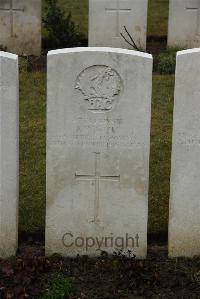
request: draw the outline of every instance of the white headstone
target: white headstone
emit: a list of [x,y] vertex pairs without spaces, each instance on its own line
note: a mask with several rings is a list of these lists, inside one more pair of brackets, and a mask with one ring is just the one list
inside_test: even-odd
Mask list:
[[200,46],[200,0],[170,0],[169,11],[168,35],[168,46],[173,47],[187,48],[198,47]]
[[123,33],[129,42],[131,42],[131,40],[125,32],[124,27],[125,26],[132,37],[138,48],[142,49],[146,49],[147,16],[148,0],[89,0],[89,46],[100,47],[111,47],[120,48],[133,49],[123,38],[120,33]]
[[9,51],[21,55],[40,55],[41,51],[41,0],[0,0],[0,47],[5,48]]
[[[48,72],[47,171],[47,205],[46,228],[46,253],[50,254],[55,252],[65,255],[73,256],[77,254],[99,255],[101,249],[111,254],[116,249],[129,249],[135,252],[138,257],[142,258],[146,257],[147,242],[148,187],[151,99],[152,56],[148,54],[128,50],[108,48],[77,48],[52,51],[48,54]],[[120,245],[124,241],[124,246]]]
[[6,257],[16,254],[18,227],[17,221],[18,217],[18,157],[19,153],[18,136],[18,63],[18,59],[16,55],[3,52],[0,52],[0,118],[1,122],[0,127],[0,257]]
[[200,255],[200,49],[195,49],[178,52],[177,58],[176,79],[175,93],[174,114],[173,139],[172,158],[171,183],[170,209],[169,220],[169,255],[174,257],[179,256],[186,256],[191,257],[195,255]]

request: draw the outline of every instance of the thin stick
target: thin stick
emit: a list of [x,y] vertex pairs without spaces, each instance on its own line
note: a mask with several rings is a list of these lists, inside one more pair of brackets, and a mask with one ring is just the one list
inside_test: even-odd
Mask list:
[[135,48],[134,45],[129,42],[121,32],[120,34],[123,38],[131,47]]
[[140,50],[137,46],[132,37],[128,31],[125,25],[124,28],[127,34],[131,40],[136,50],[137,48],[138,52]]

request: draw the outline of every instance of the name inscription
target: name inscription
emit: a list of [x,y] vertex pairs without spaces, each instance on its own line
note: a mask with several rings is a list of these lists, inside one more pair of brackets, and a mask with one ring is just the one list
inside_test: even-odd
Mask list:
[[138,137],[132,128],[126,129],[124,128],[122,119],[118,118],[114,119],[109,119],[104,118],[100,119],[88,118],[81,117],[74,120],[73,125],[69,133],[67,133],[61,136],[52,136],[48,138],[49,144],[53,145],[60,145],[72,147],[75,146],[81,146],[90,148],[94,149],[119,148],[131,148],[137,146],[145,146],[145,142],[138,139]]

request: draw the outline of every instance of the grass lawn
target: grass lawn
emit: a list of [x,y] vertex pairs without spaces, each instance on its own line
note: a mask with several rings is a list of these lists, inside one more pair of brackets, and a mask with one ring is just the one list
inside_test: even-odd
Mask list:
[[43,232],[45,224],[45,143],[45,136],[46,128],[45,130],[46,100],[46,92],[45,88],[46,84],[46,74],[41,72],[35,72],[27,73],[26,71],[22,71],[20,75],[20,200],[19,223],[19,231],[21,232],[32,233]]
[[[20,75],[20,215],[19,213],[20,232],[31,233],[44,232],[45,220],[45,150],[46,96],[46,76],[44,72],[30,72],[22,71]],[[174,80],[174,76],[168,76],[154,75],[153,88],[152,119],[150,173],[150,205],[149,232],[167,231],[168,215],[169,182],[170,166],[170,160],[171,138],[173,84]]]
[[171,156],[171,138],[172,128],[173,106],[174,78],[174,76],[166,75],[154,75],[153,80],[152,112],[151,146],[150,163],[150,175],[149,198],[149,232],[167,231],[168,225],[168,214],[169,192],[169,187]]
[[169,0],[149,0],[148,15],[148,35],[151,36],[167,36],[168,28],[168,16],[169,4]]
[[[168,10],[169,0],[149,0],[148,15],[148,35],[155,36],[163,36],[167,35],[168,19]],[[58,0],[58,1],[63,9],[65,10],[67,14],[71,12],[73,18],[76,23],[79,24],[80,29],[85,35],[87,38],[88,30],[88,4],[89,0]]]

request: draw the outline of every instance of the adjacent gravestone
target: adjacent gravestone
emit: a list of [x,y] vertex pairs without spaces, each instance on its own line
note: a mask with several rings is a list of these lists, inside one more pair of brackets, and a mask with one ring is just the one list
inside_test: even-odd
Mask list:
[[124,25],[132,37],[138,48],[142,49],[146,49],[147,16],[148,0],[89,0],[89,46],[99,47],[103,47],[105,46],[109,47],[122,48],[133,49],[133,47],[126,42],[121,35],[122,32],[127,39],[127,40],[132,43],[130,38],[124,30]]
[[0,257],[4,258],[16,254],[18,228],[17,222],[18,216],[18,156],[19,152],[18,139],[18,59],[16,55],[3,52],[0,52],[0,117],[1,121],[0,128],[0,183]]
[[101,250],[111,253],[116,249],[132,250],[138,257],[142,258],[146,257],[147,242],[148,187],[151,98],[152,57],[148,54],[128,50],[107,48],[77,48],[52,51],[48,54],[48,85],[47,138],[47,204],[46,227],[46,251],[48,255],[55,252],[65,255],[73,256],[79,254],[99,255]]
[[168,46],[173,47],[186,48],[199,47],[200,45],[200,0],[170,0],[169,11],[168,35]]
[[176,81],[175,92],[174,115],[173,140],[172,157],[171,184],[170,210],[169,219],[169,255],[173,257],[182,256],[186,256],[190,257],[200,254],[200,49],[194,49],[178,52],[177,58]]
[[41,0],[0,0],[0,47],[6,49],[11,52],[21,55],[40,55],[41,51]]

